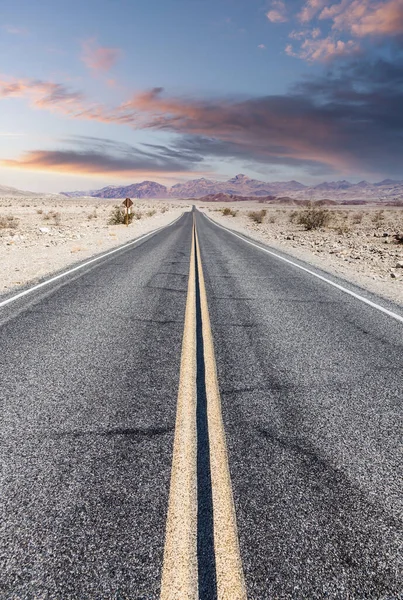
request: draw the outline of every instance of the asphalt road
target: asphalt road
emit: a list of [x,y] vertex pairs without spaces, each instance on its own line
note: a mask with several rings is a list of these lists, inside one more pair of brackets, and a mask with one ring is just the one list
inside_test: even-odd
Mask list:
[[[0,309],[1,447],[0,600],[150,600],[159,598],[190,255],[192,216],[186,213],[177,223],[134,245]],[[196,220],[215,349],[242,561],[249,600],[282,599],[395,599],[403,597],[399,555],[401,540],[401,416],[403,357],[403,325],[324,282],[249,245],[197,214]]]

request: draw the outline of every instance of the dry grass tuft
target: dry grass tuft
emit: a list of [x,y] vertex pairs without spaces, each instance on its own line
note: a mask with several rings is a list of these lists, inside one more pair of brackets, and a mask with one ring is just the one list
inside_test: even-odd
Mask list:
[[311,207],[304,210],[299,213],[297,219],[297,223],[303,225],[307,231],[309,230],[322,228],[327,226],[330,222],[331,216],[327,209]]
[[252,211],[248,213],[248,217],[254,222],[259,224],[263,223],[264,218],[268,212],[264,209],[263,209],[259,211]]
[[[61,214],[52,210],[47,213],[46,212],[43,216],[43,219],[47,221],[52,220],[53,220],[53,224],[57,225],[57,226],[61,224]],[[41,214],[43,213],[38,213]]]
[[234,210],[228,207],[224,207],[226,208],[222,208],[221,211],[224,216],[229,216],[236,217],[238,211],[236,210]]
[[[108,225],[115,225],[126,224],[126,217],[125,210],[120,205],[115,205],[112,210],[110,216],[108,220]],[[133,212],[128,215],[128,223],[132,223],[134,216]]]
[[0,229],[17,229],[18,227],[19,220],[14,217],[13,215],[9,215],[5,216],[0,216]]

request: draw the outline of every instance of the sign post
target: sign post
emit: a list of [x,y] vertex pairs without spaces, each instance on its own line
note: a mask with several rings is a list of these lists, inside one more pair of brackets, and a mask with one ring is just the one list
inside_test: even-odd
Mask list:
[[127,227],[129,223],[129,215],[131,211],[131,207],[133,204],[132,200],[130,198],[126,198],[123,202],[123,206],[125,206],[125,222]]

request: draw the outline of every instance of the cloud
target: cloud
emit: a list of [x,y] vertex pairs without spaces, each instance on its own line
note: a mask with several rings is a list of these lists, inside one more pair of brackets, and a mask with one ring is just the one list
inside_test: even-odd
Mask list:
[[[325,61],[339,57],[345,57],[356,53],[362,49],[361,42],[364,38],[375,37],[384,42],[401,37],[403,33],[403,0],[342,0],[338,3],[327,0],[307,0],[303,5],[300,11],[293,16],[302,24],[312,23],[314,29],[307,29],[300,31],[291,31],[289,37],[302,43],[296,51],[290,43],[285,47],[286,54],[310,61]],[[327,30],[323,37],[315,36],[311,33],[320,31],[318,24],[325,24]]]
[[309,22],[317,15],[320,10],[326,6],[327,0],[308,0],[301,10],[297,16],[300,22],[305,23]]
[[258,48],[262,50],[266,50],[266,45],[262,44],[260,44],[259,46],[258,44]]
[[126,144],[102,138],[77,136],[63,141],[65,144],[73,142],[80,149],[44,150],[36,150],[27,152],[17,159],[6,159],[0,160],[0,166],[6,168],[13,168],[23,170],[78,174],[97,175],[106,173],[111,176],[137,176],[145,173],[158,174],[180,174],[191,172],[195,165],[202,162],[204,158],[191,151],[179,151],[163,146],[148,145],[146,150]]
[[8,98],[25,97],[31,101],[32,105],[38,108],[53,108],[67,114],[82,109],[84,97],[81,93],[69,91],[64,85],[50,82],[46,82],[39,80],[17,79],[0,79],[0,99]]
[[274,23],[282,23],[288,20],[286,12],[286,6],[284,1],[280,0],[273,0],[271,4],[272,8],[266,14],[267,18]]
[[341,31],[347,31],[358,37],[373,36],[395,36],[403,33],[403,0],[391,0],[384,2],[374,2],[370,0],[353,0],[351,3],[344,0],[339,4],[335,4],[325,8],[320,15],[320,19],[331,19],[333,22],[333,29]]
[[285,49],[286,54],[300,58],[311,62],[314,61],[328,61],[337,57],[345,57],[357,53],[360,49],[358,44],[351,40],[345,42],[341,40],[334,40],[330,35],[326,38],[317,39],[313,38],[308,38],[303,41],[298,52],[294,52],[292,45],[287,45]]
[[[169,146],[148,145],[137,148],[125,145],[114,146],[112,141],[86,138],[77,139],[78,150],[37,151],[6,164],[20,168],[79,169],[94,173],[96,168],[118,172],[135,172],[136,168],[157,172],[187,172],[205,164],[212,157],[265,166],[291,165],[313,173],[324,172],[400,175],[403,162],[403,112],[403,59],[368,61],[362,56],[357,61],[352,54],[348,63],[331,63],[323,77],[316,76],[302,82],[288,93],[251,98],[226,97],[222,98],[183,97],[170,95],[159,87],[135,95],[120,105],[112,108],[92,104],[78,92],[73,92],[56,83],[15,81],[0,82],[0,97],[28,97],[36,108],[60,112],[70,118],[94,120],[122,125],[137,130],[150,130],[169,133],[173,141]],[[319,45],[306,48],[306,52],[324,52]],[[316,43],[320,39],[309,38]],[[332,51],[339,52],[337,45]]]
[[98,73],[103,72],[109,72],[121,56],[121,50],[117,48],[102,46],[98,45],[95,39],[90,39],[83,42],[82,47],[82,54],[81,59],[88,69],[92,70]]
[[25,35],[29,32],[26,28],[22,27],[18,27],[11,25],[5,25],[1,27],[1,28],[11,35]]

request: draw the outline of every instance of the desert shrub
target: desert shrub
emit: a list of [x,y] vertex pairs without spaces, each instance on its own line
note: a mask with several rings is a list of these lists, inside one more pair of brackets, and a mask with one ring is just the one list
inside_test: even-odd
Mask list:
[[384,220],[384,210],[382,209],[378,211],[372,216],[372,222],[376,225],[380,225]]
[[164,213],[168,211],[169,210],[168,207],[164,206],[160,209],[161,214],[162,213]]
[[151,217],[155,215],[156,214],[156,210],[154,209],[149,210],[147,213],[146,213],[148,217]]
[[12,215],[8,215],[6,216],[0,216],[0,229],[16,229],[18,226],[19,221]]
[[232,209],[228,207],[224,207],[226,208],[221,209],[222,214],[225,216],[230,216],[234,217],[237,215],[237,211]]
[[364,214],[361,212],[356,212],[352,217],[352,222],[355,224],[359,224],[362,222]]
[[268,217],[268,221],[270,224],[274,224],[276,221],[277,220],[275,214],[274,216],[273,214]]
[[291,223],[295,222],[299,214],[299,211],[297,210],[292,210],[289,214],[289,215],[288,219],[290,223]]
[[403,244],[403,233],[396,233],[394,237],[396,243],[399,244]]
[[37,211],[37,215],[38,213],[39,215],[43,214],[43,209],[37,209],[36,213]]
[[251,211],[248,213],[248,217],[254,222],[260,224],[263,222],[265,215],[266,217],[267,211],[263,209],[259,211]]
[[348,233],[351,231],[350,228],[346,222],[342,223],[340,223],[336,225],[335,229],[336,231],[339,235],[343,235]]
[[330,214],[328,210],[321,208],[310,207],[303,210],[298,214],[297,223],[303,225],[305,228],[305,230],[310,230],[325,227],[329,224],[330,220]]
[[88,220],[96,219],[98,216],[95,208],[92,213],[89,214],[87,218],[88,218]]
[[133,213],[132,214],[134,219],[139,220],[141,219],[143,215],[142,214],[140,211],[133,211]]
[[[126,224],[126,216],[125,211],[123,207],[118,205],[115,205],[112,210],[110,216],[108,220],[108,225],[113,225]],[[131,223],[134,217],[134,213],[130,213],[128,216],[128,222]]]
[[43,214],[43,219],[47,221],[52,220],[53,220],[54,224],[56,225],[60,225],[61,221],[61,214],[52,210],[47,213]]
[[61,224],[61,214],[57,212],[55,214],[54,212],[52,216],[54,224],[58,226],[59,225]]

